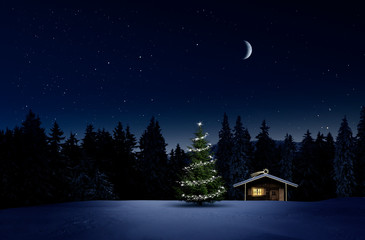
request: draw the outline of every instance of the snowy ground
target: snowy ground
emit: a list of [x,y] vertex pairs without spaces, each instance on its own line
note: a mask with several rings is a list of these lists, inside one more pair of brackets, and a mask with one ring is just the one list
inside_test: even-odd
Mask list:
[[365,239],[365,198],[349,198],[347,199],[337,199],[319,202],[305,203],[301,202],[241,201],[224,201],[201,207],[177,201],[99,201],[67,203],[32,207],[0,210],[0,239],[97,239],[182,239],[186,240],[199,239],[320,239]]

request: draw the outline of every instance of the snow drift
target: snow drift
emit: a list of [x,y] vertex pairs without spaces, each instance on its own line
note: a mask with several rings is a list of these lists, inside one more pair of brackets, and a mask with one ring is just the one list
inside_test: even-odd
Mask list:
[[365,233],[365,198],[343,198],[317,202],[231,201],[224,201],[199,207],[194,205],[176,201],[100,201],[78,202],[0,210],[0,239],[124,239],[265,239],[364,239]]

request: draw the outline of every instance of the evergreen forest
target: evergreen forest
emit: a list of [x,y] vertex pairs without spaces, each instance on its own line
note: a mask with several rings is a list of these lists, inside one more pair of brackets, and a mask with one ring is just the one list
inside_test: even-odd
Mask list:
[[[178,192],[184,168],[191,163],[191,154],[187,153],[178,145],[169,152],[158,121],[154,117],[138,140],[128,127],[119,122],[112,132],[101,129],[95,129],[93,125],[87,125],[83,139],[78,139],[74,133],[66,136],[56,120],[48,133],[42,126],[40,118],[30,110],[19,128],[0,130],[0,208],[35,205],[71,201],[100,200],[123,200],[148,199],[165,200],[180,199]],[[243,189],[233,188],[233,184],[249,178],[251,173],[268,168],[272,175],[300,184],[298,188],[290,192],[289,199],[299,201],[315,201],[338,197],[365,196],[365,108],[362,108],[356,134],[352,132],[345,116],[340,123],[336,139],[329,132],[326,136],[319,132],[314,134],[307,130],[300,142],[295,142],[292,136],[287,133],[283,141],[275,141],[270,136],[270,128],[264,119],[261,125],[259,134],[253,138],[238,116],[233,127],[230,127],[227,114],[224,114],[218,142],[213,148],[217,169],[226,189],[224,200],[243,200]]]

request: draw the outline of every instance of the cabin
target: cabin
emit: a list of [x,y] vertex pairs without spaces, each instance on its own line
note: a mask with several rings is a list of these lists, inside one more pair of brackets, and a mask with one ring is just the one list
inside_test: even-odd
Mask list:
[[251,178],[237,183],[232,186],[238,188],[242,188],[242,191],[244,191],[244,200],[266,200],[283,201],[287,201],[288,190],[288,186],[296,188],[298,187],[298,184],[293,183],[270,174],[268,169],[263,169],[265,170],[251,174]]

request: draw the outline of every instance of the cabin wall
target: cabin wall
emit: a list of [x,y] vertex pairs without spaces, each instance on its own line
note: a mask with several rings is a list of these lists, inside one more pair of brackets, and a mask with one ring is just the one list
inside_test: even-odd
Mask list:
[[276,181],[268,178],[264,178],[247,184],[246,187],[246,200],[265,200],[284,201],[285,199],[285,184]]

